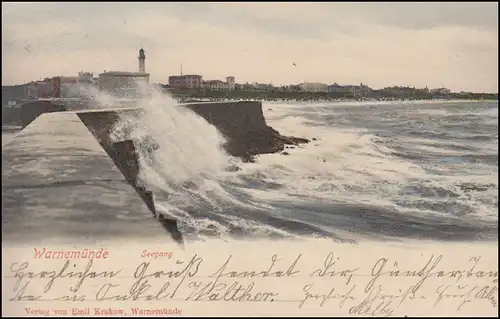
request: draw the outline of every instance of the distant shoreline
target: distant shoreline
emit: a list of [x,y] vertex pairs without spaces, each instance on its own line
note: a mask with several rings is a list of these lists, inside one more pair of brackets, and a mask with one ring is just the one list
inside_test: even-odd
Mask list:
[[250,98],[228,97],[209,97],[199,98],[173,95],[173,97],[181,103],[207,102],[222,101],[235,101],[242,100],[272,102],[331,102],[335,103],[342,102],[422,102],[422,101],[447,103],[450,102],[498,102],[498,99],[371,99],[367,98],[361,99],[336,99],[322,98],[300,99],[269,98]]
[[163,90],[178,99],[183,99],[187,100],[192,99],[196,100],[203,99],[207,99],[211,101],[224,100],[233,100],[237,99],[246,100],[262,100],[271,101],[275,100],[294,101],[391,101],[424,100],[438,100],[442,101],[453,100],[467,100],[498,101],[498,94],[486,93],[452,93],[445,95],[425,93],[411,93],[391,94],[380,90],[361,96],[354,96],[350,93],[326,92],[293,92],[271,91],[246,91],[242,90],[226,91],[211,91],[192,89],[180,89],[164,88]]
[[[154,85],[162,91],[171,95],[175,98],[182,101],[197,100],[215,101],[228,100],[246,100],[269,101],[383,101],[401,101],[432,100],[445,101],[449,100],[488,101],[498,101],[498,93],[476,93],[470,92],[450,93],[446,94],[427,91],[423,89],[419,89],[406,87],[395,87],[375,90],[364,91],[360,93],[352,92],[308,92],[293,90],[284,90],[277,88],[271,90],[249,89],[239,89],[228,91],[215,91],[203,89],[181,89],[173,88],[160,84]],[[2,86],[2,106],[4,109],[7,105],[22,104],[22,100],[26,100],[26,85],[16,85],[14,86]]]

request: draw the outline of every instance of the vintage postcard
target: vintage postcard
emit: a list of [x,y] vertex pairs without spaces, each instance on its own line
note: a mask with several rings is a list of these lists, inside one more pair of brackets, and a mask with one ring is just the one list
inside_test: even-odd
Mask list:
[[377,316],[498,316],[498,3],[198,2],[56,2],[2,2],[2,316],[112,317],[143,316]]

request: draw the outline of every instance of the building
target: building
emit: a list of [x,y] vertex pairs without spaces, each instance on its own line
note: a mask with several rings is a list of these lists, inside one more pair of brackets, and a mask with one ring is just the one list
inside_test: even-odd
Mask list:
[[110,71],[99,74],[99,89],[104,92],[117,96],[122,97],[136,97],[142,95],[146,87],[149,83],[149,73],[136,72]]
[[84,72],[79,72],[77,76],[57,76],[40,81],[30,83],[27,87],[27,96],[31,98],[45,98],[49,97],[60,98],[71,98],[90,97],[92,89],[96,87],[92,73]]
[[78,81],[78,76],[60,76],[53,78],[55,97],[61,97],[66,98],[79,97],[82,95],[79,88]]
[[306,82],[299,84],[301,91],[308,92],[328,92],[328,85],[326,84],[314,82]]
[[229,91],[235,90],[236,85],[235,81],[235,77],[231,76],[227,77],[225,82],[218,80],[211,80],[203,81],[202,76],[200,75],[177,75],[173,76],[169,76],[168,84],[170,88],[185,89],[204,89],[214,91]]
[[348,94],[346,93],[352,94],[353,97],[368,97],[372,94],[373,89],[367,86],[362,83],[359,84],[361,85],[349,85],[343,86],[336,83],[333,84],[328,86],[328,92],[331,93],[339,93]]
[[231,76],[226,77],[226,82],[224,82],[220,80],[213,80],[203,81],[203,88],[210,91],[234,91],[236,85],[235,81],[235,77]]
[[327,89],[328,93],[348,93],[352,92],[352,87],[350,86],[343,86],[336,83],[333,84],[328,86]]
[[145,72],[145,57],[144,49],[139,49],[139,72],[110,71],[99,74],[98,82],[100,91],[119,97],[132,98],[138,97],[145,94],[148,90],[149,82],[149,74]]
[[234,91],[235,89],[235,77],[231,76],[227,76],[229,77],[226,77],[227,89],[228,90],[230,91]]
[[451,90],[446,88],[438,88],[430,90],[431,95],[432,94],[449,95],[451,92]]
[[368,86],[363,84],[361,82],[359,86],[352,86],[353,90],[353,96],[357,98],[360,97],[369,97],[372,95],[373,89]]
[[253,84],[245,83],[246,84],[242,84],[240,87],[241,90],[250,91],[255,91],[256,89],[256,88]]
[[198,89],[202,87],[202,83],[203,83],[201,75],[182,75],[178,76],[169,76],[169,85],[171,88],[186,89]]
[[271,84],[257,83],[253,83],[253,87],[254,87],[256,91],[272,91],[276,88]]
[[29,98],[42,98],[53,97],[54,95],[54,87],[53,80],[49,78],[46,78],[46,79],[29,83],[26,88],[26,96]]
[[79,72],[77,76],[56,76],[51,79],[52,89],[52,97],[59,98],[79,98],[90,97],[92,94],[92,88],[95,88],[95,84],[92,82],[93,74],[84,72]]
[[51,78],[47,78],[42,81],[38,81],[28,84],[27,89],[27,97],[32,98],[44,98],[53,97],[57,98],[62,97],[79,97],[78,91],[79,92],[77,81],[77,77],[61,76],[56,76]]
[[223,91],[227,90],[228,86],[227,83],[220,80],[209,80],[203,82],[203,86],[206,90],[213,91]]
[[[74,97],[91,98],[95,96],[98,86],[98,79],[95,78],[93,73],[80,71],[77,76],[76,85],[72,88],[70,88],[69,95],[71,95],[67,97]],[[62,96],[66,97],[66,94],[65,92],[61,92]]]
[[77,79],[77,83],[81,83],[90,84],[92,83],[93,75],[93,73],[85,72],[82,71],[78,73]]

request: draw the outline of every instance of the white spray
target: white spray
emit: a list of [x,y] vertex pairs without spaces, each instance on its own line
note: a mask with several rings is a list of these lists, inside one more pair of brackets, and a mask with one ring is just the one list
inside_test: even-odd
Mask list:
[[133,140],[141,158],[140,169],[140,179],[148,189],[166,191],[172,193],[180,188],[193,187],[199,189],[215,183],[225,176],[224,172],[230,164],[231,158],[223,151],[222,144],[226,141],[216,128],[192,111],[178,104],[171,96],[150,88],[148,97],[137,101],[137,106],[145,111],[139,116],[122,116],[120,121],[116,124],[111,138],[116,141],[128,139]]

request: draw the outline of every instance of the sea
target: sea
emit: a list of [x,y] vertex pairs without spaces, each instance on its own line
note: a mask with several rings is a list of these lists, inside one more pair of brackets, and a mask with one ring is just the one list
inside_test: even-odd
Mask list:
[[[498,241],[498,101],[403,101],[263,102],[263,110],[267,123],[283,135],[308,138],[311,143],[285,148],[287,155],[277,154],[258,155],[255,163],[244,163],[226,154],[222,147],[225,138],[211,125],[190,111],[180,109],[172,98],[162,97],[147,105],[151,112],[138,123],[126,118],[116,127],[114,138],[132,137],[138,142],[148,135],[160,145],[155,153],[142,152],[141,179],[154,194],[157,210],[175,217],[186,240],[245,238],[328,238],[339,242],[427,240],[436,241]],[[2,125],[2,146],[18,133],[19,127]],[[239,171],[227,171],[230,165],[240,167]]]

